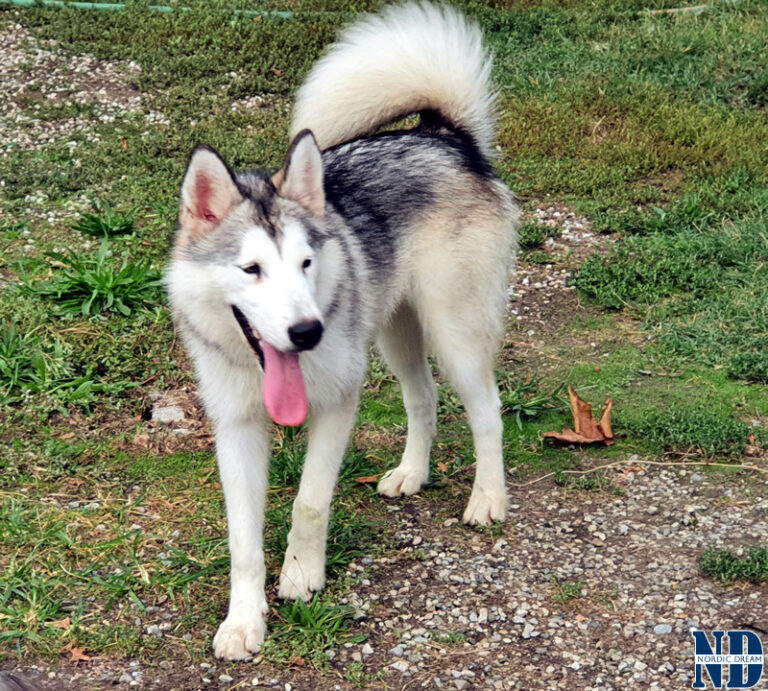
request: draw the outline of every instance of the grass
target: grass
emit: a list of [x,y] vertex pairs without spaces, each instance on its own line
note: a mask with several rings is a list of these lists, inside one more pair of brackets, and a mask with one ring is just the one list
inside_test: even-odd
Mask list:
[[323,596],[315,595],[308,604],[300,600],[280,605],[276,611],[276,620],[272,627],[270,636],[263,649],[263,654],[267,659],[286,664],[301,665],[310,664],[320,671],[326,671],[329,666],[328,650],[335,646],[352,643],[359,643],[365,640],[365,635],[351,633],[348,628],[355,608],[348,606],[337,606],[330,603],[327,594]]
[[708,455],[737,456],[745,450],[751,430],[744,421],[725,417],[716,411],[699,406],[682,406],[650,413],[646,413],[642,419],[635,419],[628,424],[630,432],[642,438],[651,446],[660,451],[670,450],[680,453],[688,452],[701,453]]
[[519,229],[519,248],[523,251],[536,249],[541,247],[548,238],[555,237],[560,233],[558,227],[549,227],[535,220],[526,220],[521,225]]
[[566,387],[563,383],[549,391],[541,391],[535,379],[525,382],[519,379],[513,380],[508,376],[500,381],[500,392],[503,414],[513,417],[519,429],[523,430],[523,419],[529,420],[537,417],[546,411],[557,410],[567,410],[569,405],[563,394]]
[[125,255],[121,261],[115,261],[112,256],[113,251],[109,242],[104,240],[95,254],[83,257],[71,252],[64,253],[50,252],[46,255],[52,262],[54,274],[51,279],[40,281],[27,281],[25,285],[28,291],[52,303],[51,310],[58,316],[98,316],[108,312],[129,316],[136,310],[156,304],[159,298],[161,282],[158,270],[153,269],[149,260],[130,261]]
[[553,575],[552,582],[555,591],[552,596],[552,601],[556,603],[566,603],[581,597],[584,589],[584,581],[575,582],[571,581],[560,581]]
[[136,206],[125,212],[117,212],[106,202],[93,201],[94,207],[99,213],[84,214],[78,222],[72,228],[85,234],[106,237],[131,233],[135,230]]
[[[52,103],[33,95],[20,100],[20,132],[35,132],[37,119],[56,127],[75,117],[87,123],[32,149],[8,141],[0,161],[0,402],[6,407],[0,425],[0,630],[9,655],[60,655],[74,644],[97,654],[206,656],[225,607],[228,568],[222,508],[209,441],[142,427],[141,414],[152,406],[153,390],[191,390],[190,366],[175,336],[159,282],[178,212],[178,189],[189,151],[199,142],[215,146],[234,167],[277,168],[285,156],[291,99],[303,75],[350,13],[379,7],[379,2],[295,0],[290,9],[333,9],[339,14],[299,15],[289,21],[234,16],[221,10],[247,4],[191,1],[192,11],[162,15],[132,3],[126,12],[105,14],[34,8],[16,14],[0,9],[0,23],[19,22],[39,39],[57,39],[62,50],[141,65],[125,83],[144,98],[139,111],[105,115],[98,103]],[[607,476],[562,473],[632,455],[694,454],[722,460],[737,458],[768,414],[766,338],[768,202],[765,48],[768,14],[762,0],[716,1],[700,14],[652,14],[647,10],[678,6],[676,0],[532,0],[459,3],[481,23],[496,58],[500,113],[497,169],[529,212],[520,232],[524,263],[569,263],[547,254],[547,240],[559,231],[535,221],[534,207],[566,203],[612,239],[608,253],[586,261],[574,277],[581,307],[547,335],[539,357],[523,357],[500,376],[507,465],[522,477],[551,471],[568,491],[614,491]],[[397,383],[374,358],[358,419],[364,443],[353,445],[342,469],[329,540],[330,590],[306,605],[280,605],[264,655],[277,664],[292,666],[298,658],[326,673],[329,649],[354,640],[361,631],[338,601],[346,590],[345,567],[383,543],[392,519],[370,486],[356,483],[398,463],[407,423]],[[466,500],[474,458],[460,400],[442,383],[432,482],[424,500],[453,507]],[[279,568],[306,446],[305,429],[278,433],[273,450],[266,535],[270,584]],[[596,406],[613,397],[617,445],[585,451],[541,443],[540,433],[571,424],[561,393],[568,383]],[[714,551],[701,564],[729,581],[765,579],[762,551],[742,558]],[[157,612],[170,612],[179,624],[172,637],[148,636],[145,628],[159,621]],[[377,675],[361,663],[345,671],[353,684],[375,684]],[[580,583],[557,582],[553,598],[578,599]],[[461,645],[465,634],[447,631],[436,643]],[[155,445],[148,452],[133,441],[146,432]],[[505,529],[497,525],[483,531],[495,540]],[[515,343],[508,343],[504,360],[518,357]],[[242,106],[254,94],[263,98],[259,107]]]
[[94,371],[94,367],[88,367],[79,375],[72,369],[66,349],[56,340],[51,348],[46,348],[39,335],[33,332],[22,334],[14,323],[0,324],[0,402],[7,404],[17,404],[28,401],[33,397],[42,397],[61,409],[69,405],[88,408],[101,394],[108,393],[117,394],[133,386],[130,382],[120,381],[104,383]]
[[768,549],[755,547],[750,549],[745,557],[736,557],[731,550],[717,549],[713,548],[706,551],[701,558],[701,569],[704,574],[728,584],[740,581],[744,581],[759,584],[768,582]]
[[466,640],[466,634],[460,631],[452,631],[438,631],[432,634],[432,639],[435,643],[448,646],[461,646]]

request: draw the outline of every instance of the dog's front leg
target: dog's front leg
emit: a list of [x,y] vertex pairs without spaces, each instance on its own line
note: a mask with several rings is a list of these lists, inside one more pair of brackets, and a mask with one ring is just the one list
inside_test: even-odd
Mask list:
[[293,506],[291,530],[288,537],[288,545],[279,580],[279,598],[310,600],[312,592],[322,589],[325,584],[325,567],[327,535],[331,502],[338,474],[351,430],[355,420],[358,398],[356,394],[345,399],[337,407],[313,409],[309,427],[309,439],[307,455],[298,494]]
[[263,528],[269,454],[269,438],[265,421],[219,421],[216,431],[216,445],[220,476],[224,492],[227,512],[231,561],[231,590],[228,615],[217,631],[213,643],[215,656],[230,660],[246,659],[259,650],[266,633],[265,615],[268,611],[265,594],[265,570],[263,546]]

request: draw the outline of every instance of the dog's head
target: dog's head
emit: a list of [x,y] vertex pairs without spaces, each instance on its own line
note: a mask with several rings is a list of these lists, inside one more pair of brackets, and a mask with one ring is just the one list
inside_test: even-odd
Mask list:
[[[307,400],[298,354],[314,348],[321,341],[324,326],[317,293],[321,292],[320,270],[325,244],[323,225],[325,201],[321,155],[312,133],[307,130],[297,135],[289,151],[284,168],[271,178],[255,173],[235,174],[212,148],[198,147],[192,154],[181,188],[179,227],[169,281],[175,309],[182,300],[178,293],[184,292],[182,310],[193,325],[198,309],[201,319],[215,310],[217,324],[239,330],[264,368],[263,397],[269,413],[278,424],[302,424],[307,414]],[[173,272],[182,263],[187,270]]]

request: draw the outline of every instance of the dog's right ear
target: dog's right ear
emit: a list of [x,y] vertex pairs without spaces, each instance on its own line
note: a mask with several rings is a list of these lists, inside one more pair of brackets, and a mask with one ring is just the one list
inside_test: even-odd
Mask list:
[[182,184],[180,206],[180,232],[190,241],[203,236],[212,231],[243,199],[239,191],[232,172],[216,151],[209,147],[199,146],[192,153]]

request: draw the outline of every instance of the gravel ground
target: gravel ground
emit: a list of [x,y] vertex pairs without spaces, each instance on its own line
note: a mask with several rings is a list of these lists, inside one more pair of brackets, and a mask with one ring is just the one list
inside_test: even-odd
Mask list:
[[[56,667],[25,663],[16,670],[46,688],[91,689],[113,687],[180,689],[267,687],[278,689],[355,688],[343,675],[351,663],[362,664],[371,688],[518,689],[689,689],[693,676],[691,628],[750,628],[768,637],[768,592],[765,586],[722,586],[700,575],[697,560],[707,547],[759,542],[768,532],[768,483],[763,475],[714,475],[695,468],[644,466],[642,459],[632,458],[630,469],[610,469],[607,492],[571,492],[546,481],[523,487],[510,481],[511,517],[500,536],[465,528],[430,499],[415,497],[389,504],[397,548],[384,557],[350,565],[348,572],[352,585],[344,600],[357,608],[354,631],[367,634],[366,642],[330,651],[333,675],[319,676],[304,668],[279,669],[259,659],[235,666],[209,662],[193,665],[180,658],[150,666],[124,659],[98,658],[80,667],[68,664]],[[0,104],[0,156],[15,147],[40,148],[79,129],[87,132],[90,122],[77,118],[52,122],[20,113],[26,98],[95,104],[98,119],[141,109],[141,99],[126,81],[139,67],[101,62],[87,56],[58,58],[54,46],[37,44],[20,25],[0,29],[0,87],[6,96]],[[554,261],[550,264],[523,265],[518,273],[510,314],[528,347],[578,300],[568,285],[568,262]],[[563,231],[544,248],[555,258],[570,257],[573,264],[606,246],[606,240],[591,232],[588,222],[563,205],[543,205],[535,212],[542,223],[560,225]],[[558,582],[582,583],[575,598],[563,600]]]
[[[17,149],[40,150],[57,139],[70,136],[76,131],[87,132],[95,121],[112,122],[117,114],[136,112],[141,108],[141,96],[137,90],[131,87],[128,80],[141,71],[137,64],[102,61],[87,55],[74,56],[58,53],[54,42],[37,41],[22,25],[11,24],[0,31],[0,90],[5,96],[0,102],[0,156]],[[47,106],[71,106],[75,105],[93,105],[95,115],[84,117],[58,118],[54,120],[39,119],[33,114]],[[93,134],[88,141],[97,141]],[[32,114],[23,112],[31,107]]]
[[[367,634],[367,641],[329,651],[332,667],[340,676],[317,677],[303,668],[278,670],[261,659],[235,666],[207,662],[197,665],[168,661],[154,668],[127,661],[97,661],[87,668],[23,667],[22,673],[54,678],[66,688],[102,688],[113,684],[169,689],[268,687],[278,689],[355,688],[342,678],[350,663],[361,663],[374,678],[369,687],[395,689],[681,689],[690,687],[694,671],[691,629],[750,628],[764,636],[768,630],[767,588],[743,585],[724,587],[701,575],[697,564],[701,552],[711,546],[727,547],[736,535],[740,544],[758,543],[768,531],[768,482],[763,477],[714,475],[694,467],[644,467],[641,459],[610,471],[610,491],[573,493],[546,481],[525,487],[510,483],[512,515],[502,535],[492,536],[463,527],[455,518],[444,519],[440,506],[418,496],[389,505],[397,549],[378,559],[364,559],[348,567],[351,588],[343,601],[356,607],[354,631]],[[562,602],[557,583],[581,583],[581,594]]]

